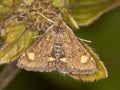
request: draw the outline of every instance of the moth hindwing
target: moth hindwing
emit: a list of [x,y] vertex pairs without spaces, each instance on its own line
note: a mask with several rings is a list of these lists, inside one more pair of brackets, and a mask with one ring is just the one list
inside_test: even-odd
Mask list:
[[66,25],[63,21],[58,21],[58,22],[51,26],[39,40],[29,49],[20,57],[20,59],[17,64],[19,66],[17,67],[23,68],[27,70],[34,71],[39,71],[43,72],[43,71],[47,72],[51,72],[52,71],[57,70],[62,73],[67,74],[71,73],[76,74],[91,74],[96,72],[97,70],[97,68],[95,60],[93,58],[85,48],[82,44],[73,33],[71,29],[68,27]]

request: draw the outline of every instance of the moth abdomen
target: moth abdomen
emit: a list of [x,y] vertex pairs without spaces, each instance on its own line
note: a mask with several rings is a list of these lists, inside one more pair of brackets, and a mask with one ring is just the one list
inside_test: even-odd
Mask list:
[[62,58],[64,53],[63,54],[63,50],[62,41],[55,41],[52,52],[52,57],[54,57],[57,63],[58,61],[59,63],[59,59]]

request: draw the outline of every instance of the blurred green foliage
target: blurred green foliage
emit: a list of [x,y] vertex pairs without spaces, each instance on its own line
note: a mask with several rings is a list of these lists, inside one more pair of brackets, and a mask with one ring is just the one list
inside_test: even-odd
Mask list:
[[100,17],[102,14],[106,12],[115,7],[120,5],[120,0],[69,0],[69,5],[70,13],[71,13],[73,17],[80,26],[85,26],[90,24]]

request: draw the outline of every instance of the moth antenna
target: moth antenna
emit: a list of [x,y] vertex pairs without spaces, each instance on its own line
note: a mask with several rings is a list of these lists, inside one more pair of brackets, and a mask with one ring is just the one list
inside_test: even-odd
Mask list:
[[48,18],[41,13],[39,13],[42,17],[49,21],[53,23],[56,23],[54,21]]

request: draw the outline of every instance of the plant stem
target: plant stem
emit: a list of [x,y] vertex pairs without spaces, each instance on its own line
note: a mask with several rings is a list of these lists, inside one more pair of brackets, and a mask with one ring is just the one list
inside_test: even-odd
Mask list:
[[0,73],[0,90],[4,90],[5,86],[6,88],[7,86],[12,80],[20,70],[20,68],[19,70],[15,63],[11,63],[7,65],[6,65],[2,71]]

